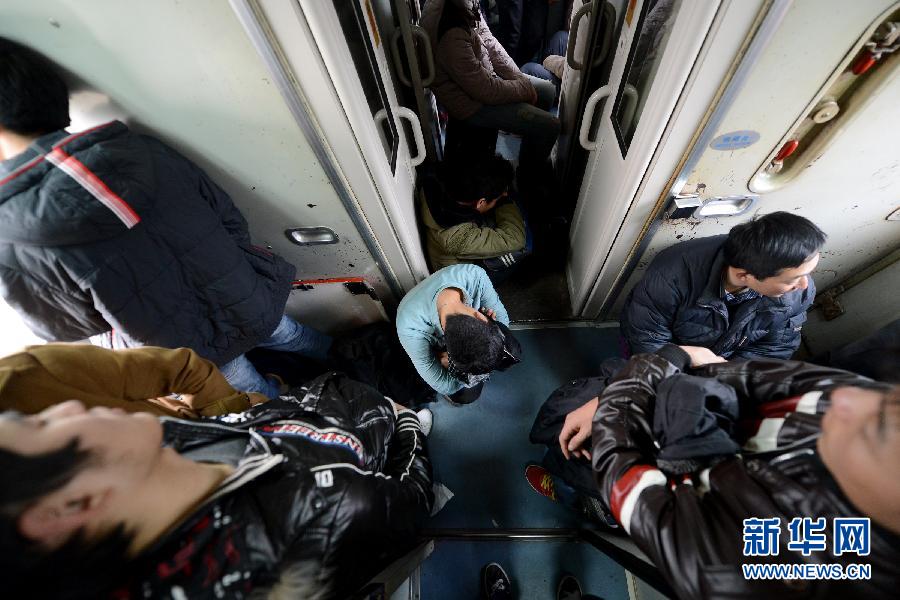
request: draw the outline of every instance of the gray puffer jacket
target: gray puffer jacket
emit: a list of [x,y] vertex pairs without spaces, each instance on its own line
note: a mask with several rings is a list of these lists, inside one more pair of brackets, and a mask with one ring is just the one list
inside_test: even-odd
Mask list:
[[246,221],[227,195],[194,164],[154,138],[130,132],[123,123],[115,121],[78,134],[61,131],[42,137],[30,147],[17,168],[0,180],[0,292],[37,335],[47,340],[73,341],[112,331],[118,345],[135,346],[188,347],[220,366],[258,344],[272,333],[282,316],[295,268],[279,257],[251,244]]
[[810,276],[806,290],[796,290],[777,298],[761,297],[741,302],[730,315],[722,295],[722,273],[726,266],[722,248],[727,236],[721,235],[683,242],[662,251],[655,257],[642,278],[630,292],[620,315],[620,329],[633,354],[652,352],[669,343],[704,347],[725,358],[790,358],[800,344],[802,324],[807,320],[806,313],[815,298],[816,288]]

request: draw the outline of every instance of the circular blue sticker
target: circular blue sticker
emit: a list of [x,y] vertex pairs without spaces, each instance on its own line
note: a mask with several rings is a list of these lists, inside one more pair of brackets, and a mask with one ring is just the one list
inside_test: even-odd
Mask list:
[[742,130],[725,133],[712,140],[710,144],[710,148],[721,151],[730,151],[745,148],[757,142],[760,138],[759,132],[748,130]]

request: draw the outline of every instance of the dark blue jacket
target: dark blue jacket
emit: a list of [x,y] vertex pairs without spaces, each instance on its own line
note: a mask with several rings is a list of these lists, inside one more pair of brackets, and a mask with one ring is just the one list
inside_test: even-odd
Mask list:
[[47,340],[74,341],[110,331],[125,346],[188,347],[220,366],[258,344],[272,333],[282,316],[295,268],[279,257],[251,244],[246,221],[227,195],[194,164],[154,138],[133,133],[121,122],[113,122],[73,136],[62,131],[42,137],[26,152],[17,168],[0,180],[0,292],[37,335]]
[[621,333],[626,339],[633,354],[653,352],[667,343],[705,347],[724,358],[790,358],[800,344],[800,334],[807,312],[815,297],[815,285],[810,277],[807,289],[794,291],[779,298],[761,297],[743,302],[735,309],[733,321],[721,294],[722,273],[726,266],[722,248],[727,236],[722,235],[683,242],[661,251],[653,260],[643,277],[629,293],[620,316]]

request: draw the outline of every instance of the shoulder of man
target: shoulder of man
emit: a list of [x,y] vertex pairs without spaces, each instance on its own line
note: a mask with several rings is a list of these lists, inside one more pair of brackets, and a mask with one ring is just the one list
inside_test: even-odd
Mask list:
[[712,262],[727,238],[726,234],[701,238],[697,238],[677,243],[660,251],[651,263],[651,268],[670,268],[682,264],[689,267],[696,264]]

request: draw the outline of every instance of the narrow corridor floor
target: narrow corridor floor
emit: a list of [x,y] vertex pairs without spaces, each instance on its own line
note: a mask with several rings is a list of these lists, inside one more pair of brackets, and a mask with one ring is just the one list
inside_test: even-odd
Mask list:
[[[458,407],[442,402],[433,404],[434,427],[428,441],[437,479],[455,494],[441,512],[428,522],[428,528],[506,529],[511,528],[573,528],[582,523],[579,517],[530,489],[523,475],[527,462],[541,460],[544,448],[530,444],[528,434],[539,407],[553,390],[570,379],[593,375],[604,358],[619,355],[618,327],[583,326],[514,330],[523,347],[523,362],[505,372],[494,374],[477,403]],[[519,599],[552,600],[558,576],[565,570],[581,578],[587,590],[608,600],[627,598],[623,569],[588,544],[551,542],[439,542],[433,556],[423,565],[423,599],[476,599],[480,565],[494,560],[505,564],[511,577],[519,581]]]

